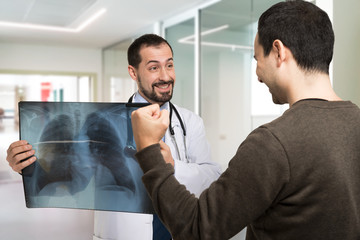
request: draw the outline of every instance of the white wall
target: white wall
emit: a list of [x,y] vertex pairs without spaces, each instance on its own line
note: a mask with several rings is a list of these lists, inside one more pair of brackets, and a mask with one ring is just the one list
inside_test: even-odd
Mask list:
[[213,52],[203,53],[203,62],[207,61],[203,67],[202,76],[202,88],[201,97],[202,101],[201,110],[201,115],[204,121],[207,137],[210,142],[213,160],[221,164],[222,170],[226,169],[229,161],[235,154],[240,144],[251,131],[250,100],[250,60],[252,56],[251,52],[240,53],[237,51],[226,50],[222,52]]
[[356,0],[346,0],[342,1],[334,0],[333,24],[335,35],[335,44],[333,64],[333,74],[334,78],[333,80],[334,88],[338,95],[345,100],[351,100],[360,107],[360,63],[359,59],[360,53],[360,1]]
[[101,49],[78,48],[42,45],[21,44],[9,43],[0,43],[0,51],[1,55],[0,60],[0,71],[4,70],[19,71],[35,71],[77,73],[93,73],[97,75],[97,100],[101,100],[102,98],[100,89],[102,76],[102,54]]
[[219,97],[218,120],[219,129],[218,144],[218,156],[216,160],[220,162],[224,171],[227,167],[228,163],[235,154],[241,142],[243,142],[251,130],[250,105],[250,68],[251,53],[245,52],[241,54],[234,52],[228,52],[226,53],[222,53],[219,57],[219,70],[221,78],[218,89],[220,98]]
[[104,64],[103,67],[103,83],[102,87],[103,97],[103,101],[112,102],[112,101],[121,102],[127,102],[129,98],[136,90],[136,83],[130,76],[128,72],[127,51],[128,45],[130,45],[130,41],[128,44],[121,49],[117,48],[112,49],[108,49],[104,52],[103,57]]

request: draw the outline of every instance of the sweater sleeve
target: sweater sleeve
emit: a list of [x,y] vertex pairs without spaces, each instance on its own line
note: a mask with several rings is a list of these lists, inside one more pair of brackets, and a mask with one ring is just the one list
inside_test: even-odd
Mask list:
[[174,178],[172,165],[164,163],[158,144],[153,145],[135,154],[144,172],[143,181],[148,192],[152,199],[155,210],[170,231],[174,239],[229,239],[262,215],[274,202],[280,191],[289,180],[290,174],[286,154],[278,140],[265,128],[257,128],[240,146],[234,157],[232,158],[226,171],[200,195],[199,200]]

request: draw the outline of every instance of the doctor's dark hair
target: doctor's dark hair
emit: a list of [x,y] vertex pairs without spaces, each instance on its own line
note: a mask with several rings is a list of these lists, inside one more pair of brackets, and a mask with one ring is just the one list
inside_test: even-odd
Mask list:
[[143,46],[147,47],[151,46],[155,46],[155,47],[165,43],[166,44],[170,47],[170,48],[173,55],[173,52],[172,48],[168,42],[163,38],[155,34],[144,34],[132,42],[132,43],[129,47],[127,53],[128,60],[128,64],[132,66],[137,69],[141,61],[140,51]]
[[329,73],[329,65],[333,57],[334,39],[334,34],[331,22],[327,14],[317,6],[311,3],[303,1],[296,0],[277,3],[264,12],[260,17],[258,23],[258,39],[259,43],[264,49],[264,55],[268,56],[272,48],[273,43],[277,38],[291,51],[299,67],[307,71],[314,71],[318,72]]

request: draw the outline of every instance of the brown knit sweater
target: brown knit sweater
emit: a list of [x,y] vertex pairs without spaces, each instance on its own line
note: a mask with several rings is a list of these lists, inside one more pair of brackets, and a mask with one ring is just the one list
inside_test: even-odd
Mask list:
[[144,172],[143,181],[152,199],[155,209],[176,240],[209,239],[229,239],[247,226],[247,239],[258,239],[265,240],[272,239],[327,240],[332,239],[341,240],[360,239],[360,109],[350,102],[331,102],[316,100],[303,100],[296,103],[279,118],[254,130],[241,145],[229,164],[228,169],[197,199],[186,190],[173,176],[174,170],[171,165],[164,162],[157,143],[137,153],[137,158]]

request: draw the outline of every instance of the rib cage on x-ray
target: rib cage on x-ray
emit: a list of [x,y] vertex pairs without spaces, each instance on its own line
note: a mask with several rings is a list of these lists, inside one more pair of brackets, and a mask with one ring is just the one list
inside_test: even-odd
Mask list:
[[23,178],[26,202],[28,208],[46,207],[74,208],[146,213],[153,213],[151,202],[141,181],[142,171],[134,157],[136,147],[132,135],[130,116],[135,107],[128,107],[126,103],[70,103],[48,102],[19,102],[20,126],[20,138],[28,141],[35,148],[37,161],[23,170]]

